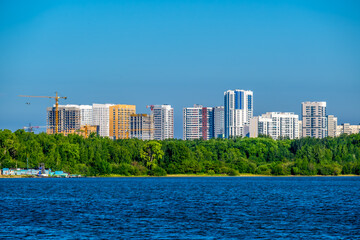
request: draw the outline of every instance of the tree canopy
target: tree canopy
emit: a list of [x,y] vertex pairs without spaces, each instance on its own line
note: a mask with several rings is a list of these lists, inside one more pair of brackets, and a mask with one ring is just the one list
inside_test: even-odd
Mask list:
[[345,135],[335,138],[328,137],[323,139],[307,138],[292,140],[285,139],[275,140],[267,137],[200,140],[182,140],[172,139],[161,141],[145,141],[134,139],[113,140],[97,136],[93,134],[86,138],[75,134],[64,136],[60,134],[54,135],[28,133],[21,129],[14,132],[7,130],[0,130],[0,168],[14,168],[15,167],[26,168],[27,157],[29,168],[37,168],[40,163],[45,163],[46,168],[66,171],[71,173],[92,176],[107,175],[112,174],[128,176],[146,175],[163,176],[167,174],[221,174],[234,176],[244,173],[267,175],[328,175],[351,174],[360,175],[360,134]]

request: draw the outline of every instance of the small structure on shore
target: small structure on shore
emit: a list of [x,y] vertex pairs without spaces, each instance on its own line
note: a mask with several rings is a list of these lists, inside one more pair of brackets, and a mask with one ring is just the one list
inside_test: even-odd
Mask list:
[[1,175],[10,176],[28,176],[47,177],[69,177],[69,173],[68,173],[61,171],[53,171],[50,169],[45,169],[43,165],[38,169],[32,169],[12,168],[3,168],[1,171]]

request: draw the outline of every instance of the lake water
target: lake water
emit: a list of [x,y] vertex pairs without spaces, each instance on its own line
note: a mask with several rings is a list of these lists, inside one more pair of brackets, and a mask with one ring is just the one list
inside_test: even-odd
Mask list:
[[360,177],[205,177],[167,178],[94,178],[72,179],[0,179],[0,239],[252,239],[256,238],[269,239],[360,239]]

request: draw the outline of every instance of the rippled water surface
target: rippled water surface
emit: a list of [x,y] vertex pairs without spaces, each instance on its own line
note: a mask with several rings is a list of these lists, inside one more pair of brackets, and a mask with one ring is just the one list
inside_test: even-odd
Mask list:
[[197,178],[94,178],[72,179],[0,179],[0,239],[252,239],[256,238],[273,239],[360,239],[360,177],[242,177],[199,177]]

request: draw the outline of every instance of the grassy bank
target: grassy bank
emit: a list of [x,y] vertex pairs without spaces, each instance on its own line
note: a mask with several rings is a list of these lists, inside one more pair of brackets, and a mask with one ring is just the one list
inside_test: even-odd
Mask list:
[[115,174],[109,174],[111,175],[91,176],[96,178],[99,177],[133,177],[137,178],[148,177],[360,177],[359,175],[352,174],[336,175],[338,176],[330,175],[311,175],[307,176],[303,175],[271,175],[251,174],[240,174],[236,176],[232,176],[223,174],[216,174],[212,175],[206,174],[168,174],[165,176],[152,176],[148,175],[134,176],[119,175]]
[[[92,178],[122,178],[129,177],[134,178],[155,177],[209,177],[360,177],[359,175],[351,174],[346,174],[334,176],[335,175],[311,175],[307,176],[303,175],[272,175],[250,174],[240,174],[236,176],[231,176],[224,174],[215,174],[211,175],[207,174],[169,174],[165,176],[157,176],[143,175],[131,176],[115,174],[111,174],[109,175],[89,176],[85,176],[83,177]],[[27,175],[0,175],[0,179],[3,178],[3,179],[16,178],[38,178],[37,176]],[[57,177],[45,177],[48,178],[59,178]]]

